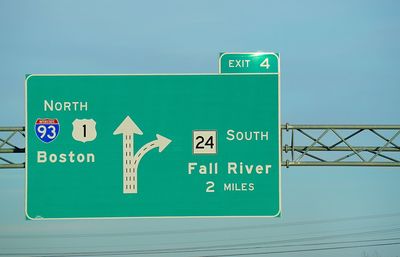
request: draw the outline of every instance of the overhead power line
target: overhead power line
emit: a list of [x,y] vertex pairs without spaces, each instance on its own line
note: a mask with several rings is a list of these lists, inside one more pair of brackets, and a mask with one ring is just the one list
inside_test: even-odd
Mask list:
[[297,249],[287,250],[275,251],[261,252],[241,253],[210,255],[204,255],[204,257],[216,257],[235,256],[246,256],[267,255],[276,254],[291,253],[312,252],[321,251],[336,250],[340,250],[357,248],[374,247],[383,246],[387,246],[400,245],[400,242],[393,242],[391,243],[369,244],[356,245],[348,246],[337,246],[333,247],[317,248]]
[[[77,233],[69,234],[59,234],[37,235],[39,234],[31,235],[27,234],[13,235],[0,235],[0,239],[31,239],[54,238],[87,238],[110,237],[148,236],[159,235],[193,234],[206,233],[228,232],[230,231],[234,232],[246,230],[261,229],[270,228],[268,229],[276,228],[280,228],[297,226],[329,224],[356,220],[357,221],[378,219],[387,218],[399,217],[400,213],[388,213],[384,214],[364,215],[338,218],[297,221],[292,222],[268,224],[263,224],[240,226],[218,227],[211,228],[193,229],[164,230],[150,231],[123,232],[115,233],[111,233],[81,234]],[[392,228],[389,230],[400,231],[400,228]],[[371,233],[375,231],[368,231],[367,233]],[[383,230],[377,230],[378,233]],[[382,231],[387,231],[386,229]]]
[[[206,247],[184,250],[177,248],[173,248],[161,250],[157,249],[139,250],[98,251],[82,251],[58,253],[42,252],[36,252],[0,253],[0,256],[30,256],[35,257],[39,256],[46,257],[64,257],[87,256],[120,256],[129,255],[170,254],[186,254],[193,253],[216,252],[226,252],[221,254],[206,255],[202,254],[202,256],[214,257],[231,256],[248,256],[265,254],[293,253],[304,252],[321,251],[347,249],[365,247],[371,247],[397,245],[400,245],[399,237],[394,238],[371,239],[361,240],[336,241],[332,242],[321,242],[301,244],[293,244],[271,245],[264,246],[242,247],[219,248],[211,247]],[[260,252],[255,250],[268,249],[273,249],[278,248],[277,250]],[[251,250],[253,252],[242,252]]]

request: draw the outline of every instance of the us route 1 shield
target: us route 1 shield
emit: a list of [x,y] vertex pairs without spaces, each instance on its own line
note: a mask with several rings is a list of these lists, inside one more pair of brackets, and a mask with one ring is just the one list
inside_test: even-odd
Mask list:
[[31,219],[112,218],[143,217],[274,217],[280,215],[281,207],[280,165],[279,74],[251,75],[225,75],[186,75],[28,75],[26,82],[26,218]]

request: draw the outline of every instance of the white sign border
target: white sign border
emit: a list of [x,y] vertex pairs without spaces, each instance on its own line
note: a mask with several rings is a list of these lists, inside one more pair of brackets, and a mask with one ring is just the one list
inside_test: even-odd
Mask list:
[[[280,107],[280,74],[279,73],[243,73],[239,74],[235,73],[176,73],[171,74],[166,73],[146,74],[30,74],[25,77],[24,89],[25,107],[25,204],[24,209],[25,215],[28,220],[37,220],[41,221],[52,220],[112,220],[135,219],[198,219],[233,218],[271,218],[280,216],[282,207],[281,200],[282,196],[281,175],[281,141],[280,118],[281,114]],[[278,140],[279,160],[278,166],[279,180],[279,207],[278,212],[274,215],[241,216],[149,216],[127,217],[85,217],[63,218],[47,218],[37,217],[33,218],[28,215],[28,161],[28,137],[29,133],[28,128],[28,112],[27,107],[28,103],[27,94],[27,87],[29,78],[36,76],[77,76],[191,76],[195,75],[200,76],[239,76],[254,75],[257,74],[266,76],[271,75],[278,75],[278,132],[279,136]],[[280,63],[278,57],[278,71],[280,71]]]

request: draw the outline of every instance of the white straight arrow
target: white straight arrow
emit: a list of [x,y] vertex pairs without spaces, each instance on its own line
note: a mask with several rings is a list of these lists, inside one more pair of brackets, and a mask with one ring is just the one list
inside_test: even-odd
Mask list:
[[137,175],[135,171],[133,162],[134,162],[134,134],[142,135],[143,133],[128,115],[113,133],[114,135],[123,134],[123,194],[133,193],[137,193]]
[[135,172],[138,172],[138,167],[140,162],[144,155],[153,149],[157,148],[158,147],[159,148],[159,152],[161,152],[173,141],[169,139],[158,134],[156,134],[157,139],[146,144],[136,153],[133,159],[133,168]]

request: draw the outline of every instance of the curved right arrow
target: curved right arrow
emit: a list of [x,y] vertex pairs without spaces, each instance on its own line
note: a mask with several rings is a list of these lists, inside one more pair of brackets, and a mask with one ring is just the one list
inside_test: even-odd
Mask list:
[[133,170],[137,172],[140,161],[146,153],[158,147],[159,148],[159,152],[161,152],[173,141],[171,140],[158,134],[156,134],[157,139],[146,144],[141,148],[139,150],[135,155],[133,159]]

